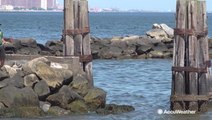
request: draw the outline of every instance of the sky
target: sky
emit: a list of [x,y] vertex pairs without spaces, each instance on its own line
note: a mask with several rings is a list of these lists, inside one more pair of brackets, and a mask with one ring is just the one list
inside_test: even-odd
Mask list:
[[[92,7],[105,8],[118,8],[122,10],[137,9],[143,10],[158,11],[162,11],[175,10],[176,6],[176,0],[88,0],[89,3],[89,7],[94,8]],[[207,4],[207,9],[208,11],[212,11],[212,0],[206,0]],[[63,3],[64,0],[58,0],[58,2]]]

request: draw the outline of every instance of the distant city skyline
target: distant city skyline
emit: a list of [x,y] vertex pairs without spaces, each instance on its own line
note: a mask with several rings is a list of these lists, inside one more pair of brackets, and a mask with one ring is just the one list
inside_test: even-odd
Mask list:
[[[176,0],[88,0],[90,9],[91,8],[97,8],[95,7],[102,8],[117,8],[123,10],[137,9],[139,10],[156,11],[175,11],[176,5]],[[207,9],[208,11],[212,11],[212,0],[206,0],[207,4]],[[59,0],[57,1],[61,4],[63,4],[64,0]]]

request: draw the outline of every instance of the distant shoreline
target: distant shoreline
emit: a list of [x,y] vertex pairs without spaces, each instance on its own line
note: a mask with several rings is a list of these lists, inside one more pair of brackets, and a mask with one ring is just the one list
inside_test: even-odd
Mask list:
[[63,12],[63,10],[0,10],[0,12],[2,12],[3,14],[3,12],[7,13],[14,12]]

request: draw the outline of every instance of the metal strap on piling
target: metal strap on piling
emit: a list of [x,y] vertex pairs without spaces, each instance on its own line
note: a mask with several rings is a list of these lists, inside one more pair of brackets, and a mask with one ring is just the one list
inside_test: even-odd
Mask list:
[[80,62],[88,62],[86,63],[91,62],[92,62],[93,58],[92,55],[80,55],[79,58],[80,58]]
[[208,101],[209,99],[210,98],[206,95],[172,95],[170,99],[170,100],[175,102],[178,101]]
[[205,28],[204,31],[199,32],[201,31],[197,31],[193,29],[181,29],[175,28],[174,30],[174,34],[176,35],[185,36],[186,35],[193,36],[191,35],[199,37],[204,37],[208,35],[208,28]]
[[207,70],[210,66],[211,68],[211,61],[206,61],[205,63],[205,67],[203,68],[199,68],[191,67],[187,66],[189,67],[172,67],[172,71],[177,72],[190,72],[203,73],[207,73]]
[[76,29],[72,30],[68,29],[69,30],[63,30],[64,35],[68,35],[71,36],[81,34],[85,34],[90,33],[90,28],[88,27],[86,27],[82,29]]

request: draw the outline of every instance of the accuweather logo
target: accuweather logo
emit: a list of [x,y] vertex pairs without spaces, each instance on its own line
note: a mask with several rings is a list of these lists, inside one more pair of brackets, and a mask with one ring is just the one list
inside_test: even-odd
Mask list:
[[158,109],[157,112],[159,115],[166,114],[186,114],[184,115],[189,114],[196,114],[196,111],[186,110],[185,111],[179,110],[172,111],[170,110],[166,110]]

